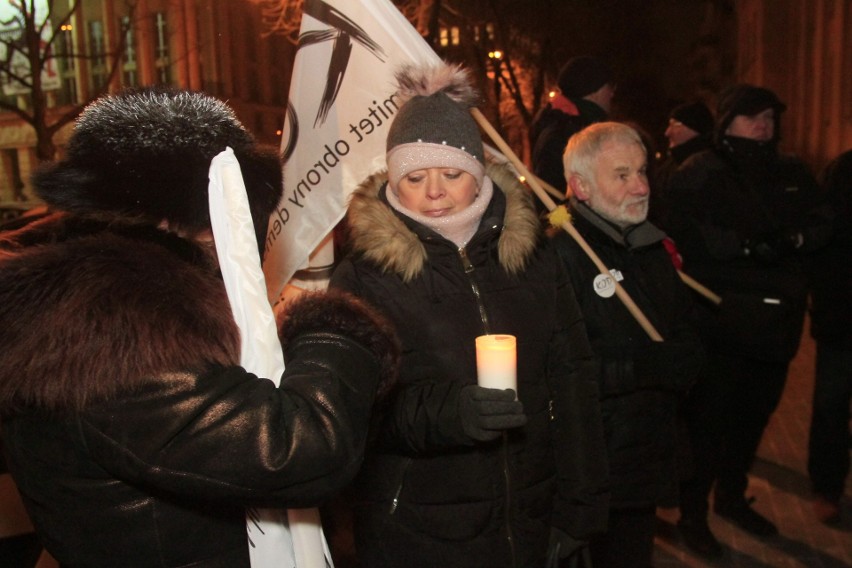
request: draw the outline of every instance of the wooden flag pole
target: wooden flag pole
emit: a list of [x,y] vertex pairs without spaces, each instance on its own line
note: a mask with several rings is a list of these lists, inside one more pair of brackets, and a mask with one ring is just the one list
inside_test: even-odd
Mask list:
[[553,186],[549,184],[545,181],[539,177],[535,176],[535,174],[531,174],[542,187],[545,190],[555,199],[564,200],[566,197],[566,193],[561,193]]
[[[624,289],[611,274],[598,256],[570,222],[566,221],[561,226],[579,245],[603,275],[611,278],[615,286],[615,292],[627,309],[653,341],[663,341],[662,337]],[[478,124],[511,162],[518,172],[523,175],[534,192],[550,212],[557,207],[555,202],[541,186],[535,176],[529,172],[525,166],[500,135],[477,108],[472,108],[471,113]]]
[[695,291],[711,301],[716,305],[721,304],[722,298],[718,295],[688,275],[679,270],[678,273],[683,282]]

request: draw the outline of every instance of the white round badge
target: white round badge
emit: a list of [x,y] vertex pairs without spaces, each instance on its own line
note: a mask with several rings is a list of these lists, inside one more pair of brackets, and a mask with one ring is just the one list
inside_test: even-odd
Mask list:
[[608,298],[614,295],[616,287],[614,278],[611,275],[599,274],[594,278],[593,284],[595,293],[604,298]]

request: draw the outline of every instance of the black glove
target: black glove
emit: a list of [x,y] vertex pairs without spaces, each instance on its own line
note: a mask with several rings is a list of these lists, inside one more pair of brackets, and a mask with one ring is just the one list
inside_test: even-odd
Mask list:
[[469,385],[462,388],[459,401],[459,415],[464,433],[473,440],[482,442],[494,440],[499,437],[502,431],[522,426],[528,421],[523,412],[523,406],[521,402],[515,399],[515,392],[510,389],[503,390],[486,388],[475,385]]

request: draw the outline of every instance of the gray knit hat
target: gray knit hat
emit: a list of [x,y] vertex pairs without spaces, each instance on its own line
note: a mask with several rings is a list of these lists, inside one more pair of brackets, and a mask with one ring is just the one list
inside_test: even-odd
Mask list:
[[458,66],[442,64],[438,66],[406,66],[396,74],[400,96],[406,101],[395,116],[388,133],[387,147],[388,177],[392,187],[410,171],[435,167],[448,167],[460,169],[473,175],[480,187],[484,174],[484,149],[478,127],[469,111],[476,103],[478,95],[471,85],[467,71]]

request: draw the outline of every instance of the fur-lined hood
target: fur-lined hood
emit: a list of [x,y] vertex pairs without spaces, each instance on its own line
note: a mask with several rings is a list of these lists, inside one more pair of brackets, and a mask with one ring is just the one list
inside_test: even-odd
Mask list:
[[[423,243],[380,197],[380,191],[387,181],[387,172],[380,172],[366,179],[351,196],[348,215],[349,233],[352,249],[378,265],[385,271],[397,274],[406,281],[410,281],[421,274],[428,255]],[[501,164],[489,163],[486,172],[494,183],[495,191],[501,190],[506,199],[506,210],[498,246],[498,254],[501,266],[510,274],[515,274],[523,270],[534,250],[541,231],[541,225],[530,202],[530,196],[509,167]]]

